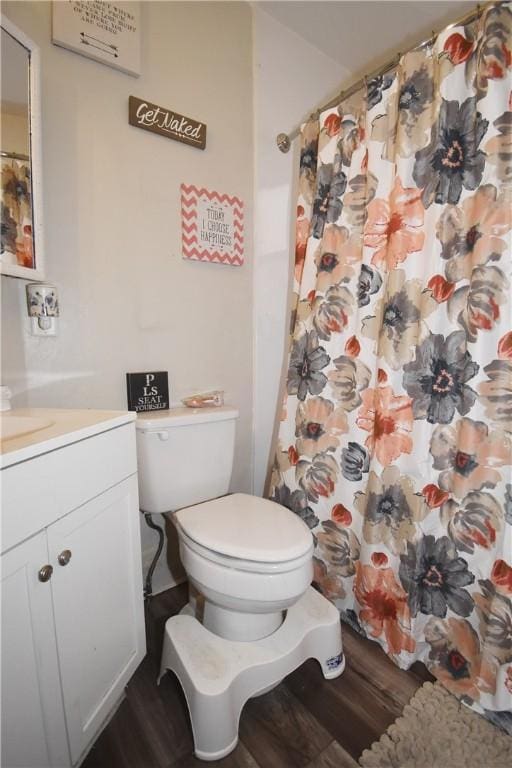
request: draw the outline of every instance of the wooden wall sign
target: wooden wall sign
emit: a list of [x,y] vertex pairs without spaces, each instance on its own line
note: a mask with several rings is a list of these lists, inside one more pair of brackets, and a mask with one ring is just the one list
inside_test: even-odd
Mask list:
[[237,197],[189,185],[181,184],[182,219],[182,240],[183,258],[187,259],[240,266],[244,263],[244,211],[243,202]]
[[132,96],[129,96],[129,124],[150,131],[204,150],[206,145],[206,124],[181,115],[170,110]]
[[63,47],[134,76],[140,76],[140,3],[135,1],[125,2],[118,0],[111,2],[99,0],[55,0],[52,4],[52,40],[54,44]]
[[169,407],[168,374],[165,370],[160,372],[126,373],[127,387],[128,410],[139,412],[166,409],[170,408]]

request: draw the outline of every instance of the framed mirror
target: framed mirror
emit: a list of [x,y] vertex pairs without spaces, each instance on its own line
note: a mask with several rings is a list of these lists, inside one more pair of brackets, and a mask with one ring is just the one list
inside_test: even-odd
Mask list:
[[40,124],[39,51],[38,46],[2,14],[1,21],[1,79],[0,83],[1,155],[1,215],[0,274],[35,280],[44,280],[44,253],[41,198],[41,137]]

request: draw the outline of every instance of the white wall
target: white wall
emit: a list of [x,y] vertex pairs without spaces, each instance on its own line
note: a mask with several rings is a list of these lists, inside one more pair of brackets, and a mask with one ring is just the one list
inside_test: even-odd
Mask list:
[[289,282],[289,269],[293,259],[294,243],[293,232],[296,194],[291,181],[298,168],[298,138],[288,154],[280,153],[274,140],[278,133],[289,131],[303,120],[313,109],[335,93],[349,72],[261,9],[253,6],[255,143],[254,334],[255,339],[254,362],[254,423],[255,433],[254,464],[254,493],[261,494],[263,490],[276,414],[278,391],[288,325],[286,307]]
[[[251,9],[245,2],[142,2],[142,76],[136,79],[51,44],[51,4],[47,2],[2,2],[2,12],[40,45],[42,66],[43,196],[46,237],[47,277],[58,285],[61,305],[60,331],[56,339],[28,335],[23,281],[2,277],[2,381],[14,391],[13,405],[110,408],[126,408],[125,371],[168,370],[171,398],[175,400],[202,389],[224,388],[227,401],[240,407],[232,490],[251,491],[252,481],[252,236],[253,152]],[[240,267],[188,262],[181,258],[180,206],[179,187],[183,181],[238,195],[246,202],[246,264]],[[204,152],[128,125],[128,96],[132,94],[208,123],[207,147]],[[153,534],[148,531],[147,546],[151,546]],[[158,588],[166,573],[156,579]]]
[[28,155],[30,151],[28,128],[28,119],[26,115],[10,113],[2,106],[1,119],[1,142],[2,150],[15,153]]

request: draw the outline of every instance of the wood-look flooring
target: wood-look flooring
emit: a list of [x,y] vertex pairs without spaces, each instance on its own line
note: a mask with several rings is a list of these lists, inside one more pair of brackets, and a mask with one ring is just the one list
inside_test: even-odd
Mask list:
[[[301,666],[272,691],[249,701],[242,712],[239,744],[232,754],[209,765],[225,768],[355,768],[363,750],[371,745],[401,713],[405,705],[424,681],[433,679],[424,666],[418,663],[405,673],[391,662],[376,643],[363,639],[347,626],[343,624],[343,638],[347,664],[344,672],[337,680],[325,681],[317,662],[311,660]],[[182,585],[150,599],[146,605],[148,653],[127,687],[126,697],[83,763],[83,768],[190,768],[207,765],[194,757],[192,735],[186,704],[179,683],[171,672],[156,686],[165,620],[180,610],[187,600],[187,586]]]

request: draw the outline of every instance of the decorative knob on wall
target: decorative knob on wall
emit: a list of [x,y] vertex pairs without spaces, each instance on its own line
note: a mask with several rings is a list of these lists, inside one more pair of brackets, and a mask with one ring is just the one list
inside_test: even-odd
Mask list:
[[290,140],[287,134],[283,133],[279,133],[276,138],[277,145],[281,152],[286,153],[289,151],[291,144]]
[[26,287],[28,313],[32,323],[31,332],[35,335],[56,335],[56,319],[59,315],[58,291],[56,286],[48,283],[29,283]]

